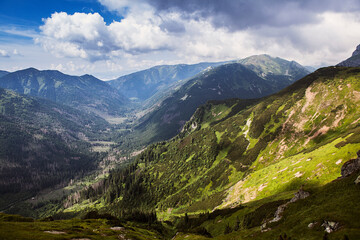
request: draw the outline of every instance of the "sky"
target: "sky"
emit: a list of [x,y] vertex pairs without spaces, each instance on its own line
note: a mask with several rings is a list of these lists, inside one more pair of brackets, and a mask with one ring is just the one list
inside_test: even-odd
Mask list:
[[28,0],[0,0],[0,70],[14,71],[30,67],[34,67],[41,70],[48,69],[58,70],[71,75],[91,74],[103,80],[108,80],[157,65],[186,63],[211,62],[239,59],[258,54],[264,54],[296,61],[302,65],[315,67],[334,65],[349,57],[360,42],[360,0],[354,0],[189,0],[58,0],[54,1]]

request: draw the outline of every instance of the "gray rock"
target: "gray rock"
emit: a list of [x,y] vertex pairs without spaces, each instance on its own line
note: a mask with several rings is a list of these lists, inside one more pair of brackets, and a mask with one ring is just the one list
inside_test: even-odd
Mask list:
[[354,182],[356,184],[360,184],[360,174]]
[[341,175],[342,177],[346,177],[359,170],[360,170],[360,151],[357,152],[358,158],[354,159],[352,159],[344,163],[341,169]]
[[315,222],[308,224],[308,228],[313,229],[318,223],[319,222]]
[[109,229],[116,231],[123,231],[126,229],[124,227],[114,226],[116,227],[112,227]]
[[343,61],[338,64],[337,65],[337,66],[350,67],[359,67],[360,65],[360,45],[358,45],[356,49],[353,53],[351,57]]
[[297,192],[296,192],[294,197],[290,200],[290,204],[291,203],[298,201],[298,200],[308,198],[306,197],[310,196],[310,193],[309,192],[305,192],[302,188]]
[[266,227],[266,223],[271,223],[280,221],[282,217],[283,213],[287,207],[290,203],[293,203],[301,199],[303,199],[309,196],[310,196],[310,194],[309,192],[305,192],[302,188],[297,192],[293,195],[296,195],[288,202],[279,206],[277,210],[274,215],[274,218],[267,222],[266,222],[264,226]]
[[338,222],[324,220],[323,224],[321,226],[325,228],[325,232],[330,233],[335,231],[339,229],[340,225]]
[[355,56],[360,54],[360,44],[359,44],[356,49],[353,53],[352,56]]
[[275,213],[274,217],[271,221],[270,219],[270,223],[273,222],[279,222],[277,221],[281,220],[283,213],[290,202],[280,205]]

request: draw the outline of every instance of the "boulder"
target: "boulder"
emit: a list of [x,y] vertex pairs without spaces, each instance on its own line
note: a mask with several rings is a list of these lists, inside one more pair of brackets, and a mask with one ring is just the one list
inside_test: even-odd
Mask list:
[[319,223],[317,222],[313,222],[309,224],[308,223],[308,228],[313,229],[314,227],[318,226]]
[[357,152],[358,158],[354,159],[352,159],[344,163],[341,169],[341,176],[344,177],[350,176],[353,173],[359,170],[360,170],[360,151]]
[[360,174],[354,182],[356,184],[360,184]]
[[338,222],[324,220],[323,224],[321,226],[325,228],[325,232],[330,233],[335,231],[339,229],[340,225]]
[[116,226],[114,227],[109,228],[114,231],[123,231],[126,229],[123,227]]
[[294,197],[290,200],[290,204],[291,203],[298,201],[298,200],[308,198],[306,197],[310,196],[310,193],[305,191],[301,188],[298,192],[296,192]]

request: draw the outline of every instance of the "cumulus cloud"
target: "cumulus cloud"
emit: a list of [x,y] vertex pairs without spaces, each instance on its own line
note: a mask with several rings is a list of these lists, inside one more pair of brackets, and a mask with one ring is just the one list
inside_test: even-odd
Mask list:
[[[36,42],[43,46],[49,52],[58,57],[79,58],[93,62],[102,61],[102,65],[114,72],[136,66],[142,68],[160,63],[171,63],[180,62],[193,63],[201,61],[216,61],[229,60],[264,53],[298,61],[303,64],[310,65],[335,64],[348,56],[359,43],[360,32],[355,30],[360,28],[359,12],[360,8],[360,2],[356,0],[344,0],[340,3],[336,0],[303,1],[287,0],[268,1],[264,0],[220,0],[139,0],[135,1],[125,0],[97,0],[111,11],[115,11],[122,16],[120,21],[116,21],[106,24],[102,16],[98,13],[81,13],[69,14],[62,12],[53,14],[48,18],[44,19],[44,24],[40,27],[41,36],[36,38]],[[69,65],[64,64],[52,66],[59,69],[72,69]],[[121,61],[121,67],[119,59],[128,59],[127,62]]]
[[52,14],[50,18],[44,19],[44,25],[40,27],[42,33],[41,37],[36,38],[36,42],[40,44],[47,50],[58,56],[77,57],[93,61],[107,59],[113,56],[119,55],[119,51],[135,54],[152,51],[162,50],[172,48],[166,32],[161,27],[161,19],[157,17],[151,12],[143,12],[140,19],[136,16],[131,15],[119,22],[113,21],[110,25],[106,25],[103,18],[97,13],[77,13],[70,15],[64,12]]
[[[58,56],[66,56],[84,58],[95,59],[99,56],[98,51],[102,42],[108,38],[107,26],[105,25],[104,20],[98,13],[91,14],[77,13],[70,15],[64,12],[51,14],[51,18],[43,19],[44,25],[40,27],[43,36],[37,38],[36,42],[41,44],[45,49]],[[106,44],[107,48],[104,53],[108,52],[112,45]]]

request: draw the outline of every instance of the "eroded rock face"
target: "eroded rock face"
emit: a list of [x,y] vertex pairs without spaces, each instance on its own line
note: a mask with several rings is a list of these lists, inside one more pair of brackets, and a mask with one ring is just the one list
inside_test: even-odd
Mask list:
[[356,49],[353,53],[352,56],[355,56],[360,54],[360,44],[359,44]]
[[341,169],[341,176],[344,177],[350,176],[353,173],[359,170],[360,170],[360,151],[357,152],[358,158],[349,160],[345,163],[344,164]]
[[356,49],[353,53],[351,57],[345,60],[338,64],[337,65],[337,66],[350,67],[359,67],[360,65],[360,45],[358,45]]

